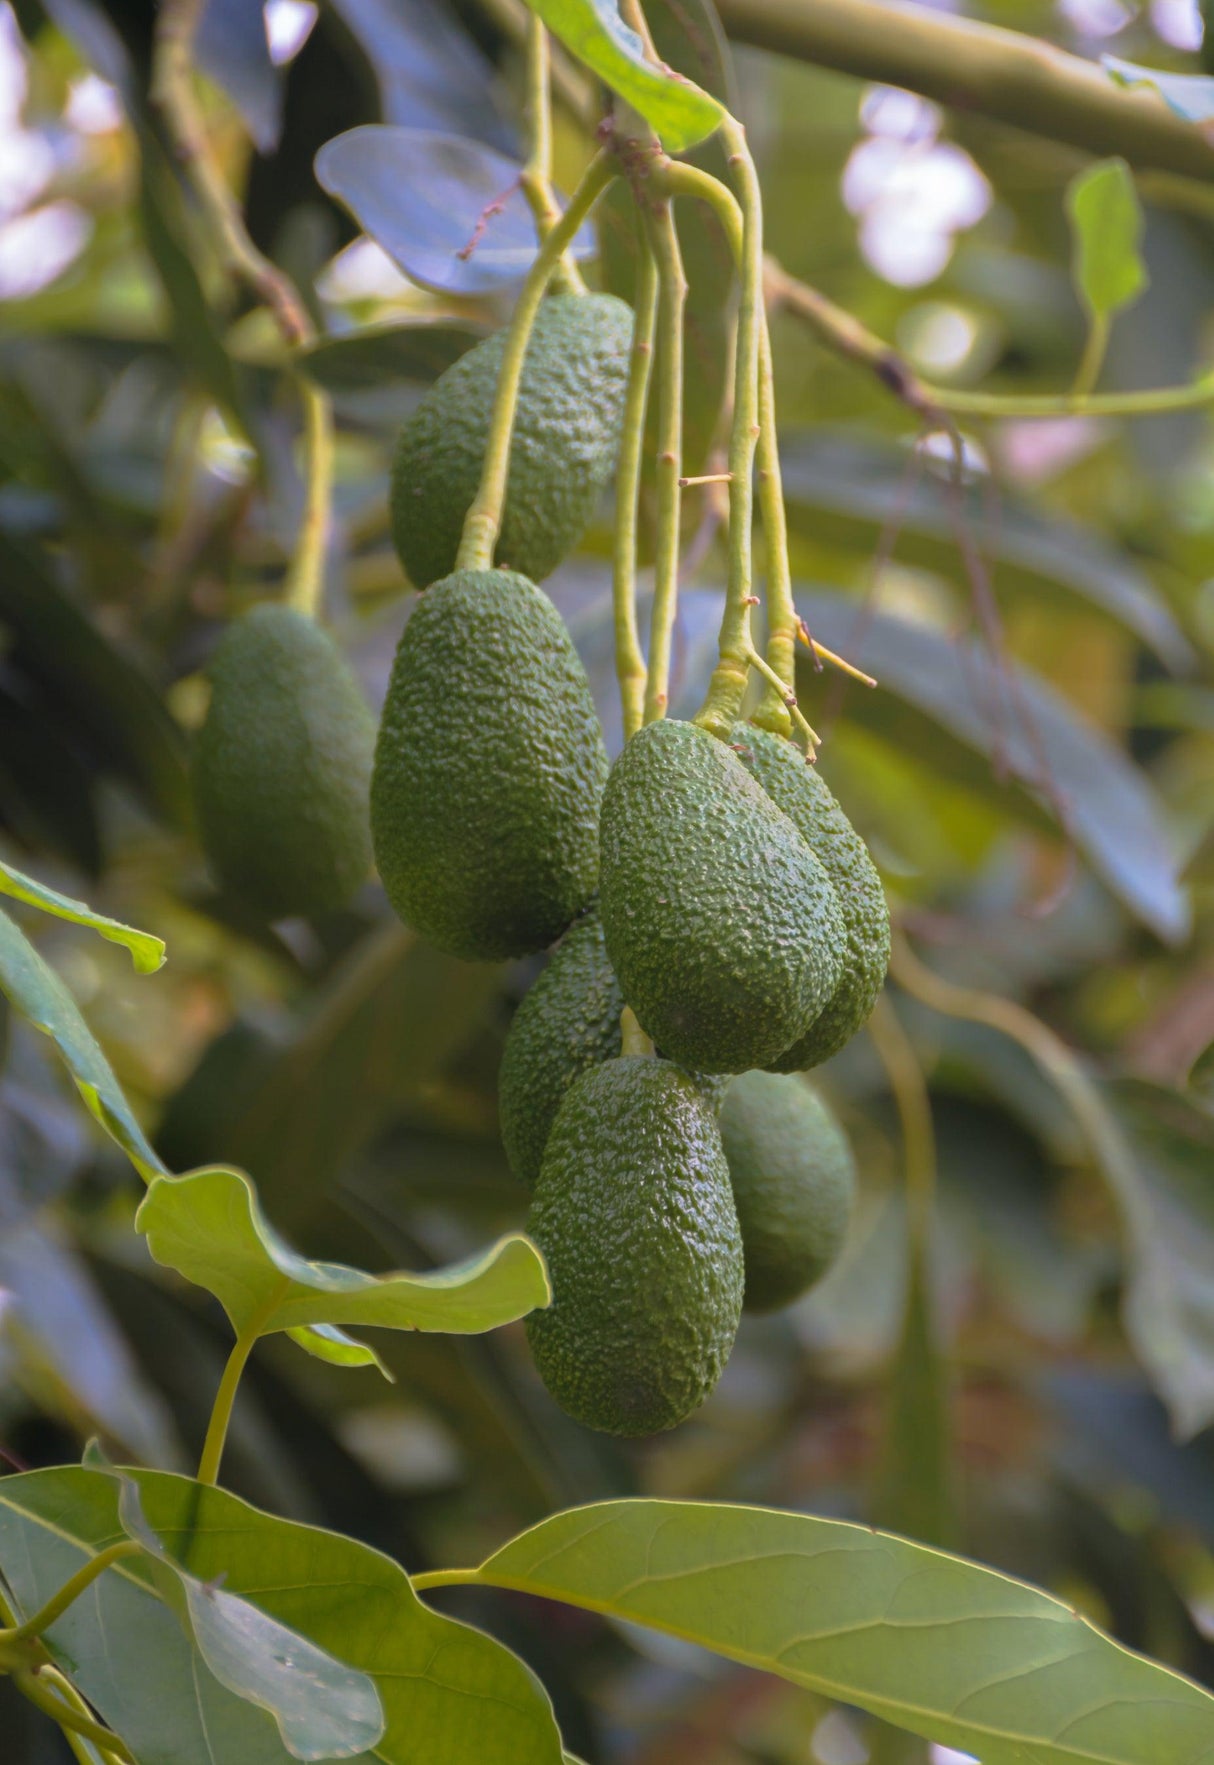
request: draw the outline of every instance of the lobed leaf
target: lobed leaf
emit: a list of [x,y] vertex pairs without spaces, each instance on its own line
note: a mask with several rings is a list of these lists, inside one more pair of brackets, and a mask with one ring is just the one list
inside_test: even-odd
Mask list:
[[1055,1598],[995,1571],[860,1525],[752,1507],[642,1500],[602,1503],[559,1514],[514,1539],[473,1573],[475,1581],[550,1598],[664,1631],[884,1718],[937,1743],[976,1755],[986,1765],[1209,1765],[1214,1759],[1214,1695],[1181,1676],[1123,1648]]
[[64,895],[0,860],[0,891],[52,915],[96,930],[103,938],[128,948],[136,971],[142,974],[153,973],[163,965],[165,958],[165,945],[163,940],[100,914],[86,904]]

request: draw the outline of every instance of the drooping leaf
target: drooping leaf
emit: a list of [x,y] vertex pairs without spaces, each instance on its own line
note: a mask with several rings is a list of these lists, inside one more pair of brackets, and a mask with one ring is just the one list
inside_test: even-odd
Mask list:
[[67,988],[8,915],[0,911],[0,988],[19,1011],[55,1042],[90,1112],[127,1154],[147,1180],[165,1169],[142,1131],[106,1059]]
[[532,9],[573,54],[648,121],[669,152],[680,153],[701,143],[720,126],[725,106],[685,76],[648,62],[640,38],[623,22],[615,0],[527,0]]
[[1148,275],[1141,253],[1143,216],[1130,168],[1123,159],[1102,160],[1078,173],[1067,188],[1066,203],[1073,234],[1073,279],[1081,300],[1091,314],[1105,319],[1133,302],[1147,285]]
[[1101,56],[1101,64],[1114,83],[1130,88],[1146,87],[1156,92],[1174,113],[1186,121],[1199,124],[1214,118],[1214,77],[1176,74],[1150,68],[1111,56]]
[[161,967],[165,959],[165,946],[163,940],[97,913],[86,904],[63,895],[0,860],[0,891],[57,917],[94,929],[105,939],[129,949],[136,972],[149,975]]
[[952,1479],[948,1379],[935,1322],[929,1272],[920,1245],[911,1244],[901,1335],[889,1377],[884,1436],[877,1475],[873,1515],[879,1525],[927,1544],[950,1546],[956,1533]]
[[[1049,793],[1043,793],[1042,762],[1048,767],[1056,820],[1060,798],[1073,837],[1098,874],[1131,911],[1166,941],[1180,942],[1189,924],[1189,910],[1162,807],[1149,781],[1102,732],[1084,722],[1046,682],[1013,664],[997,673],[973,639],[952,639],[943,632],[885,613],[866,614],[854,601],[824,591],[797,594],[797,606],[813,635],[878,677],[880,689],[848,692],[847,716],[905,746],[914,746],[919,716],[934,724],[929,750],[937,767],[946,760],[937,732],[947,731],[969,755],[1000,756],[1009,775],[1040,804],[1049,808]],[[820,683],[807,670],[802,683],[811,721]]]
[[[137,1470],[126,1473],[137,1487],[146,1520],[175,1563],[205,1587],[218,1585],[346,1665],[369,1675],[377,1688],[388,1726],[375,1750],[357,1755],[362,1765],[486,1765],[486,1723],[492,1712],[494,1765],[560,1765],[561,1745],[549,1702],[530,1669],[490,1637],[431,1612],[418,1601],[403,1570],[387,1557],[350,1539],[262,1513],[224,1491],[170,1474]],[[140,1558],[110,1569],[48,1632],[49,1646],[65,1671],[143,1765],[288,1765],[289,1759],[270,1716],[224,1688],[158,1595]],[[42,1604],[88,1557],[123,1537],[117,1479],[98,1469],[67,1467],[7,1477],[0,1484],[0,1566],[25,1616]]]
[[1165,600],[1131,558],[1096,531],[1042,510],[1014,495],[1001,494],[996,519],[985,505],[981,489],[974,485],[959,493],[935,472],[920,473],[912,485],[908,479],[909,455],[897,446],[842,430],[824,429],[782,440],[781,458],[791,526],[815,540],[872,555],[884,523],[898,519],[898,558],[959,578],[962,570],[956,534],[959,520],[995,562],[997,589],[1056,599],[1059,590],[1103,611],[1145,642],[1175,671],[1189,671],[1195,662],[1192,648]]
[[473,1575],[477,1581],[559,1600],[672,1634],[876,1715],[991,1765],[1205,1765],[1214,1753],[1214,1696],[1194,1683],[1120,1646],[1060,1602],[1033,1587],[971,1562],[853,1524],[752,1507],[639,1499],[574,1509],[538,1524],[491,1556]]
[[264,1220],[249,1178],[235,1170],[216,1168],[154,1181],[136,1216],[136,1228],[145,1234],[153,1259],[217,1295],[237,1333],[266,1334],[312,1326],[354,1325],[473,1334],[500,1326],[548,1303],[550,1293],[542,1258],[527,1238],[509,1235],[475,1259],[433,1273],[372,1275],[341,1265],[308,1261],[290,1249]]
[[[316,177],[323,187],[350,210],[361,227],[421,286],[450,294],[470,295],[487,293],[518,282],[525,276],[537,251],[534,219],[519,184],[521,165],[477,141],[424,129],[367,123],[329,140],[316,156]],[[593,234],[584,228],[573,248],[574,256],[588,257],[594,250]]]
[[485,334],[475,326],[443,320],[419,320],[414,323],[373,325],[341,335],[322,338],[299,355],[310,377],[332,393],[376,389],[396,380],[430,383]]
[[271,59],[263,9],[244,0],[207,0],[196,38],[196,55],[199,67],[225,91],[237,107],[260,153],[270,153],[276,146],[281,129],[284,81]]
[[496,94],[493,66],[468,32],[436,0],[330,0],[336,12],[356,38],[373,69],[379,89],[383,122],[474,138],[503,153],[514,154],[518,145],[515,130]]

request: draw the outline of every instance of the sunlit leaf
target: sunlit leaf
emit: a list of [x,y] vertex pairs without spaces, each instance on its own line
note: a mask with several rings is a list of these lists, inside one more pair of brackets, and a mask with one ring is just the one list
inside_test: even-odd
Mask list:
[[1176,74],[1146,67],[1108,55],[1101,57],[1102,66],[1115,83],[1130,88],[1146,87],[1156,92],[1171,110],[1186,121],[1201,124],[1214,117],[1214,77]]
[[434,1273],[370,1275],[341,1265],[308,1261],[290,1249],[264,1220],[249,1178],[235,1170],[216,1168],[158,1180],[151,1186],[135,1220],[155,1260],[217,1295],[237,1333],[266,1334],[312,1326],[348,1325],[475,1334],[514,1320],[547,1303],[550,1296],[544,1264],[531,1242],[520,1235],[507,1236],[479,1257]]
[[570,51],[648,121],[669,151],[677,153],[698,145],[718,128],[725,112],[722,104],[686,77],[656,66],[646,59],[640,38],[623,22],[614,0],[528,0],[530,7]]
[[[548,1700],[529,1668],[493,1639],[424,1608],[397,1563],[354,1540],[262,1513],[223,1491],[169,1474],[139,1470],[126,1473],[139,1490],[145,1519],[175,1563],[205,1588],[218,1586],[375,1682],[388,1727],[373,1752],[358,1753],[362,1765],[486,1765],[559,1765],[562,1747]],[[52,1653],[82,1692],[144,1765],[290,1765],[272,1717],[224,1688],[161,1599],[141,1558],[108,1569],[88,1597],[74,1604],[47,1633]],[[98,1469],[67,1467],[7,1477],[0,1483],[0,1567],[24,1616],[32,1612],[93,1554],[123,1537],[117,1478]],[[492,1754],[486,1747],[492,1713]]]
[[752,1507],[641,1500],[588,1505],[543,1521],[490,1557],[474,1574],[475,1580],[573,1604],[667,1632],[874,1714],[995,1765],[1203,1765],[1214,1743],[1214,1695],[1119,1645],[1063,1604],[1035,1588],[973,1563],[854,1524]]
[[1090,313],[1105,319],[1133,302],[1147,285],[1148,274],[1140,252],[1144,222],[1131,170],[1123,159],[1109,159],[1086,168],[1071,181],[1066,194],[1067,209],[1073,232],[1073,278],[1080,297]]
[[0,860],[0,891],[55,916],[95,930],[104,938],[128,949],[137,972],[144,974],[154,973],[165,961],[165,946],[163,940],[100,914],[86,904],[63,895]]
[[[463,296],[489,292],[522,281],[537,253],[535,223],[519,183],[521,165],[477,141],[422,129],[367,123],[329,140],[316,156],[316,176],[323,187],[350,210],[362,228],[421,286]],[[593,233],[584,228],[573,247],[574,256],[587,257],[594,249]]]
[[0,988],[31,1023],[54,1041],[92,1114],[128,1155],[142,1175],[149,1180],[164,1168],[140,1127],[106,1059],[67,988],[8,915],[0,912]]

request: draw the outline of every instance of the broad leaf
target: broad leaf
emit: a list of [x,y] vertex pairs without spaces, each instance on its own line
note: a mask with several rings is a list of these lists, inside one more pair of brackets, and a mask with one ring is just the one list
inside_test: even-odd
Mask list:
[[63,895],[0,860],[0,891],[62,919],[92,928],[107,940],[129,949],[135,969],[142,974],[154,973],[165,961],[165,946],[163,940],[100,914],[86,904]]
[[685,77],[647,61],[640,38],[622,21],[615,0],[527,0],[531,8],[570,51],[649,122],[669,152],[679,153],[695,146],[716,131],[725,113],[724,105]]
[[873,1516],[883,1526],[932,1545],[949,1546],[956,1540],[954,1488],[952,1480],[948,1374],[938,1337],[929,1270],[919,1245],[909,1246],[909,1267],[901,1334],[889,1378],[884,1434],[878,1467]]
[[154,1181],[135,1219],[154,1259],[217,1295],[237,1334],[265,1334],[314,1326],[349,1325],[473,1334],[498,1327],[548,1303],[550,1292],[542,1259],[528,1238],[510,1235],[478,1257],[433,1273],[372,1275],[341,1265],[308,1261],[290,1249],[264,1220],[249,1178],[234,1169],[216,1168]]
[[356,39],[373,70],[379,89],[381,114],[384,122],[472,137],[506,154],[517,149],[516,130],[498,96],[495,68],[473,38],[437,0],[329,0],[333,8]]
[[542,1522],[488,1558],[473,1579],[568,1603],[667,1632],[871,1712],[938,1743],[973,1754],[986,1765],[1206,1765],[1214,1755],[1214,1696],[1190,1681],[1120,1646],[1053,1597],[990,1569],[858,1525],[757,1508],[645,1500],[606,1503],[573,1510]]
[[968,487],[960,496],[937,472],[922,472],[912,485],[908,477],[909,457],[903,448],[844,430],[822,429],[789,437],[781,446],[783,476],[792,528],[818,544],[841,545],[871,557],[883,525],[896,518],[898,530],[897,558],[962,578],[957,532],[959,519],[997,564],[996,585],[1000,592],[1031,593],[1053,605],[1059,590],[1103,611],[1148,644],[1172,670],[1191,670],[1195,653],[1167,603],[1133,560],[1099,533],[1009,494],[1000,495],[997,516],[986,503],[981,486]]
[[1130,88],[1146,87],[1155,91],[1174,112],[1186,121],[1199,124],[1214,118],[1214,77],[1187,75],[1165,72],[1106,55],[1100,59],[1106,72],[1115,83]]
[[1125,161],[1115,158],[1096,163],[1079,173],[1069,184],[1066,195],[1067,209],[1073,233],[1073,276],[1077,292],[1089,313],[1105,319],[1133,302],[1147,285],[1148,274],[1140,252],[1144,222],[1131,171]]
[[67,988],[8,915],[0,911],[0,989],[32,1024],[53,1039],[91,1113],[128,1155],[142,1175],[149,1180],[164,1168],[142,1131],[108,1063]]
[[237,107],[260,153],[271,153],[278,142],[281,129],[284,83],[282,73],[271,60],[263,8],[243,0],[207,0],[196,39],[196,56],[199,67],[227,93]]
[[[488,293],[523,280],[536,255],[535,221],[519,185],[521,165],[476,141],[423,129],[366,124],[333,138],[316,154],[316,178],[329,193],[348,208],[362,227],[417,284],[440,292],[465,295]],[[594,250],[593,234],[583,228],[573,248],[574,256],[588,257]]]
[[485,334],[471,325],[443,320],[420,319],[414,322],[370,326],[341,335],[324,337],[299,355],[310,377],[331,392],[378,390],[388,383],[404,380],[429,384]]
[[[164,1473],[132,1470],[147,1521],[175,1562],[203,1585],[219,1585],[375,1682],[387,1721],[386,1733],[374,1750],[357,1756],[366,1765],[486,1765],[486,1724],[492,1712],[494,1765],[559,1765],[563,1753],[548,1699],[529,1669],[496,1641],[421,1606],[399,1565],[351,1539],[262,1513],[223,1491]],[[144,1765],[290,1765],[274,1723],[265,1712],[232,1694],[215,1678],[191,1640],[169,1614],[140,1558],[111,1568],[50,1630],[49,1641],[58,1662]],[[42,1604],[88,1557],[123,1537],[117,1479],[99,1470],[69,1466],[0,1480],[0,1566],[25,1616]]]
[[[1057,819],[1058,807],[1042,789],[1042,762],[1047,763],[1054,798],[1061,800],[1072,837],[1105,882],[1135,914],[1165,940],[1179,942],[1188,930],[1189,910],[1163,808],[1148,780],[1101,731],[1085,723],[1048,684],[1013,664],[997,676],[988,657],[972,639],[953,639],[938,630],[885,613],[870,614],[842,596],[819,592],[797,594],[797,606],[813,635],[878,677],[880,690],[850,689],[846,703],[848,716],[906,747],[916,742],[915,712],[954,737],[960,748],[989,760],[998,754],[1011,777]],[[806,673],[802,681],[810,720],[821,683]],[[940,767],[946,760],[935,731],[929,744],[931,762]]]

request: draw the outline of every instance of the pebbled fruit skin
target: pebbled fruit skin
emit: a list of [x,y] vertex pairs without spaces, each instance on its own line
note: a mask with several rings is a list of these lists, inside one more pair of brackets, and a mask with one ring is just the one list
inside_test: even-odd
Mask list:
[[790,1304],[819,1280],[838,1256],[847,1232],[855,1194],[855,1166],[850,1144],[832,1111],[799,1077],[753,1070],[732,1080],[718,1118],[743,1238],[745,1265],[745,1310],[765,1313]]
[[548,964],[519,1005],[506,1038],[498,1081],[499,1108],[502,1139],[513,1174],[531,1189],[538,1178],[544,1150],[561,1103],[574,1080],[589,1067],[620,1055],[623,997],[607,955],[601,917],[595,908],[567,932]]
[[541,1378],[563,1410],[590,1427],[618,1435],[645,1435],[672,1427],[696,1409],[714,1388],[730,1352],[740,1317],[744,1276],[742,1242],[715,1115],[695,1081],[664,1060],[622,1056],[587,1070],[572,1085],[553,1125],[527,1227],[546,1256],[553,1287],[553,1305],[527,1319],[527,1332]]
[[[618,444],[632,336],[633,314],[625,303],[610,295],[552,295],[541,303],[525,359],[513,434],[507,492],[495,561],[540,582],[581,539],[613,469]],[[392,528],[398,552],[410,580],[420,589],[454,570],[463,520],[477,490],[506,334],[503,330],[474,347],[443,373],[402,428],[394,460],[391,493]]]
[[749,724],[738,723],[730,739],[741,761],[791,820],[821,862],[836,890],[846,931],[846,949],[840,979],[827,1004],[803,1036],[768,1065],[777,1072],[802,1071],[822,1063],[841,1050],[867,1021],[883,986],[890,958],[890,921],[884,889],[868,851],[824,779],[791,743]]
[[526,578],[501,570],[458,572],[430,588],[415,606],[397,650],[379,731],[371,789],[371,823],[376,860],[391,903],[399,915],[438,948],[464,959],[502,959],[546,949],[592,900],[598,873],[598,809],[608,768],[602,735],[585,672],[564,625],[548,598]]
[[690,1069],[709,1073],[738,1072],[767,1064],[799,1038],[830,997],[839,979],[845,935],[840,908],[828,876],[787,817],[776,807],[726,744],[691,723],[661,720],[633,735],[612,770],[603,802],[601,825],[601,906],[608,950],[626,999],[662,1052]]
[[328,635],[314,622],[284,605],[262,604],[230,625],[210,661],[211,700],[191,758],[193,794],[203,846],[218,881],[271,918],[324,913],[343,906],[371,872],[368,794],[375,730],[374,718],[356,677]]

